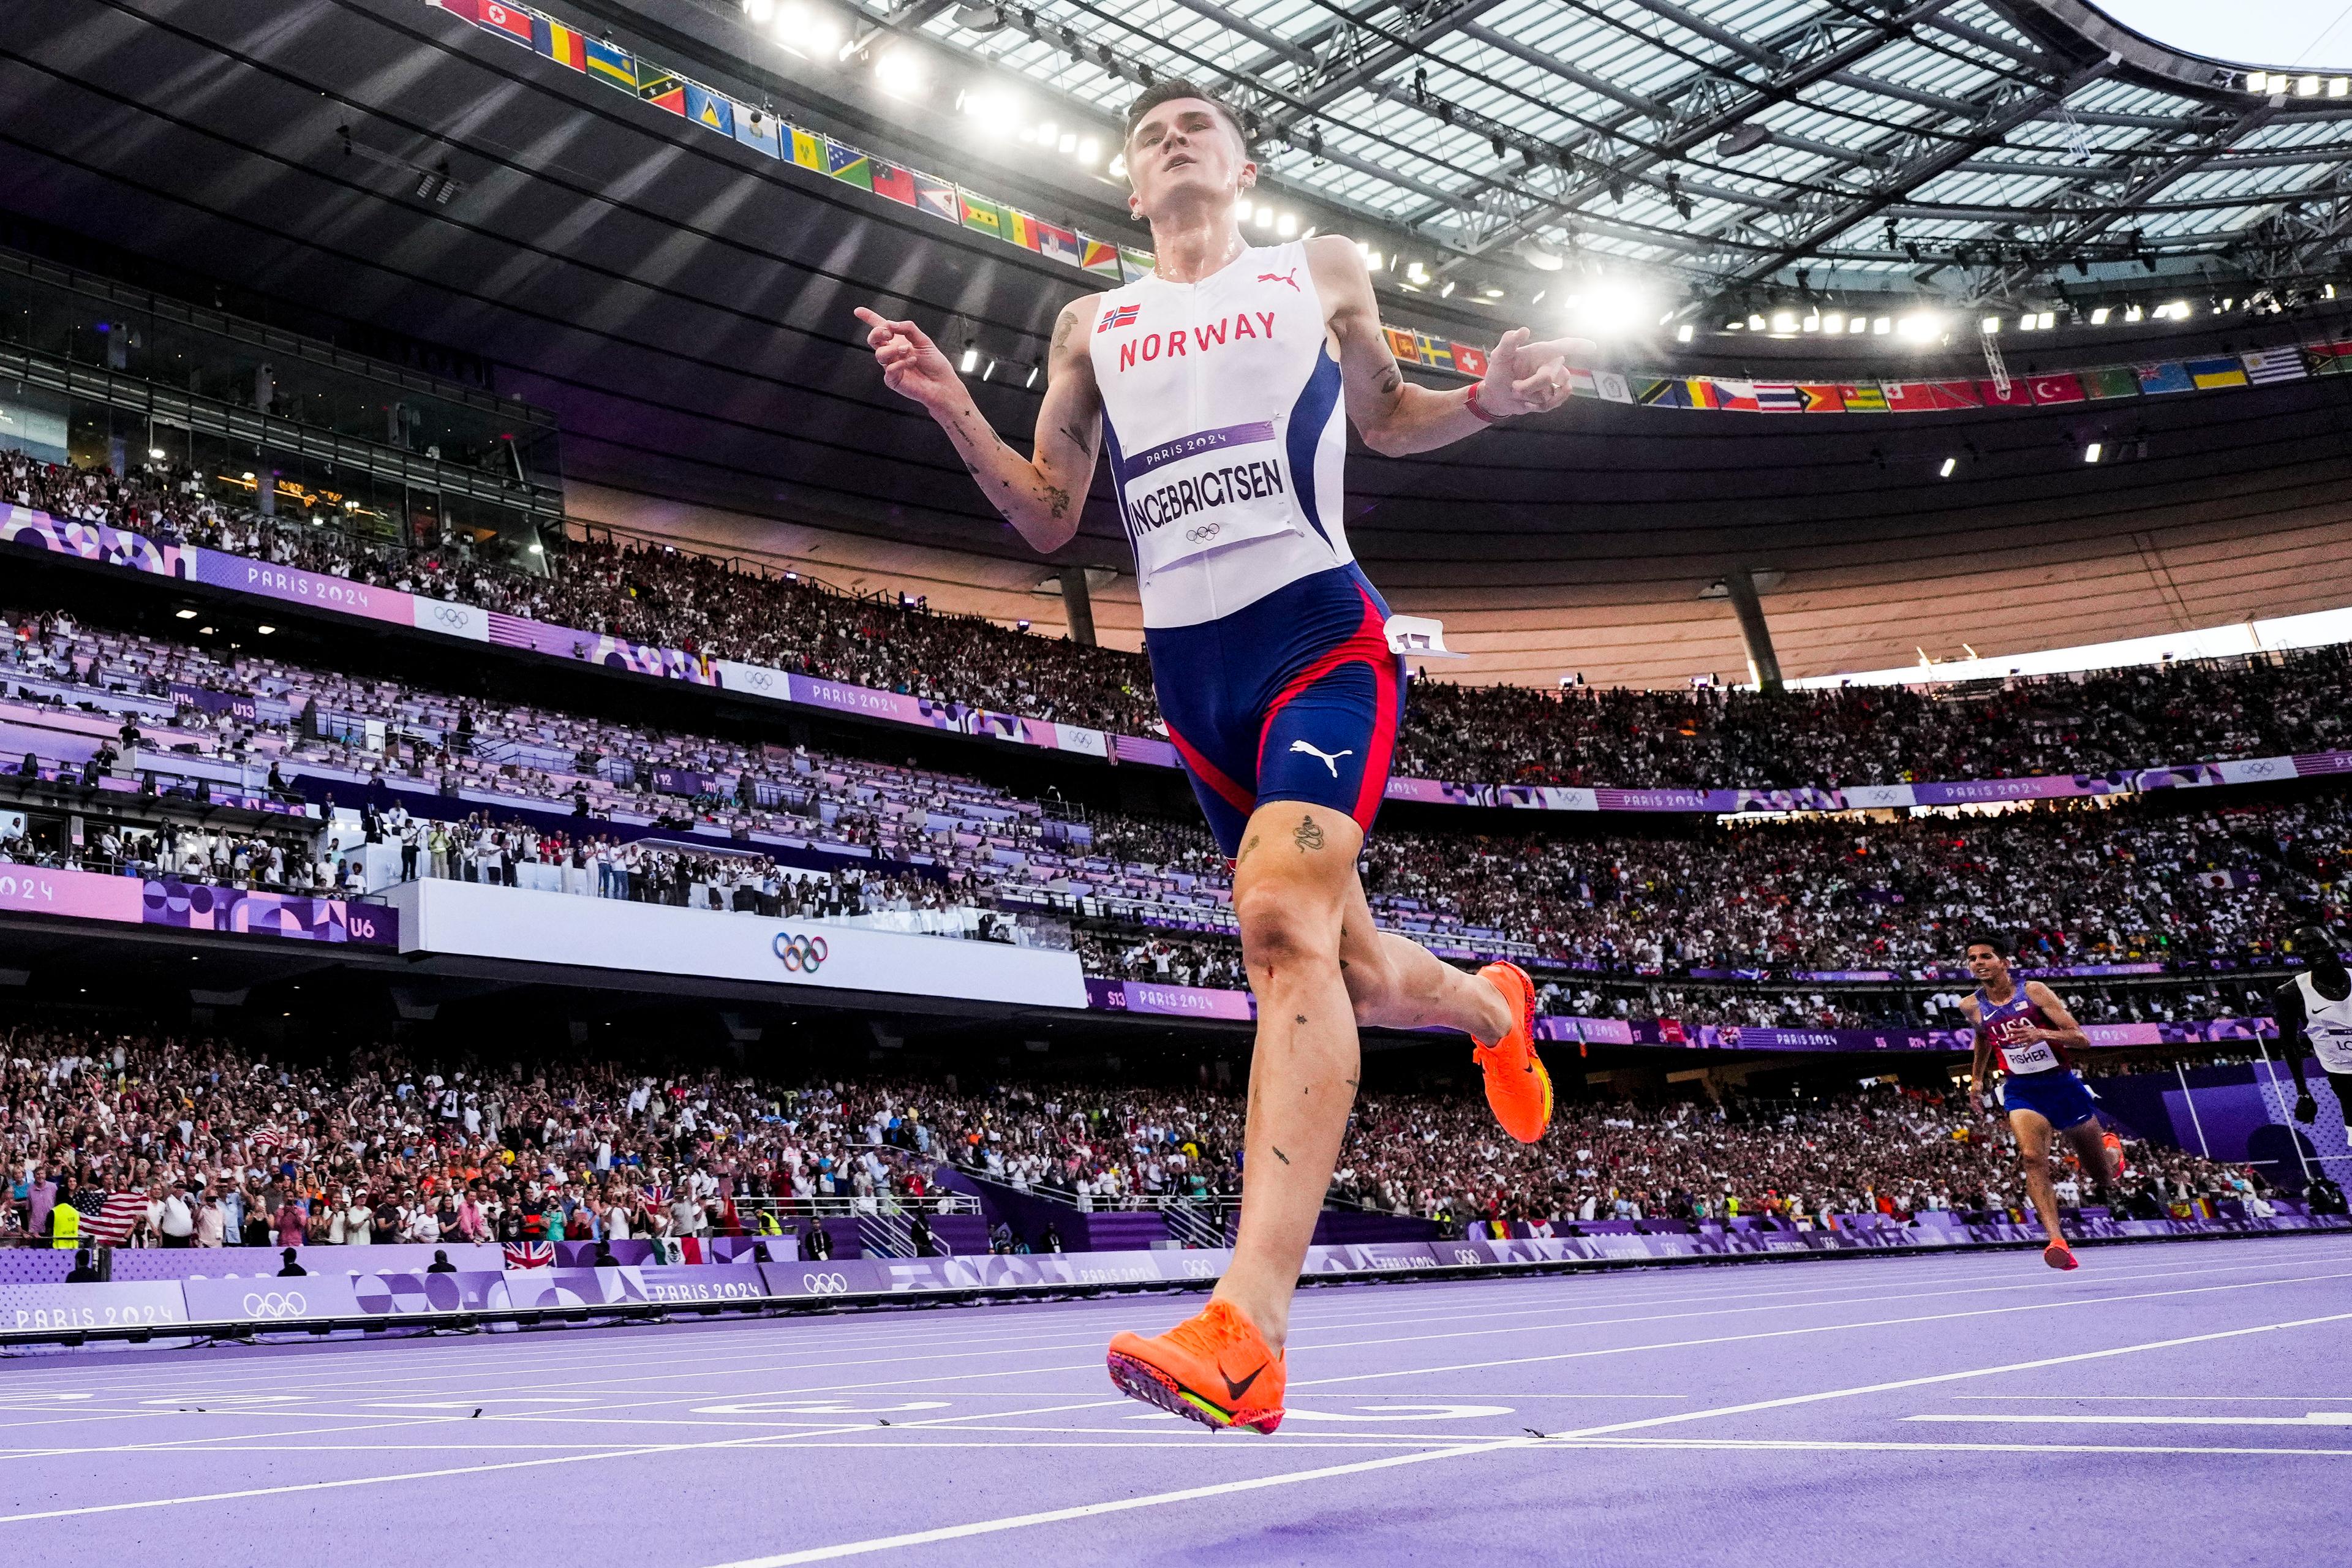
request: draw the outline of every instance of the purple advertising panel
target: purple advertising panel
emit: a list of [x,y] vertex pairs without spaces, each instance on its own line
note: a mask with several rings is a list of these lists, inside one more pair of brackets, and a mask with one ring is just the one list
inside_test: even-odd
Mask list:
[[2313,776],[2352,772],[2352,752],[2332,751],[2322,752],[2296,754],[2292,760],[2294,773],[2301,776]]
[[1671,812],[1727,812],[1738,808],[1735,791],[1674,788],[1648,789],[1597,788],[1594,792],[1598,809],[1610,811]]
[[144,920],[141,883],[133,879],[72,870],[51,870],[27,867],[0,866],[0,911],[45,914],[138,924]]
[[952,724],[934,725],[920,699],[803,675],[789,677],[788,700],[796,703],[912,724],[949,727]]
[[409,626],[416,624],[412,595],[399,590],[373,586],[334,575],[260,562],[212,550],[197,551],[195,580],[202,584],[315,608]]
[[2124,792],[2128,785],[2096,775],[2062,775],[1919,783],[1912,786],[1918,805],[1941,805],[2099,795]]
[[79,520],[53,518],[47,512],[0,502],[0,542],[74,556],[86,561],[185,580],[194,576],[196,550],[177,544],[161,543],[110,525]]
[[1111,738],[1114,754],[1118,762],[1174,769],[1181,765],[1174,745],[1165,741],[1114,734]]
[[1247,1021],[1255,1016],[1255,1000],[1252,993],[1132,981],[1107,980],[1090,977],[1087,980],[1087,1006],[1097,1009],[1168,1016]]
[[677,649],[631,642],[625,638],[545,624],[493,611],[487,617],[487,639],[494,645],[546,654],[698,685],[720,684],[707,658]]
[[129,1283],[0,1285],[0,1329],[16,1331],[138,1328],[184,1323],[187,1320],[184,1293],[178,1283]]
[[165,880],[142,883],[142,923],[189,929],[269,935],[285,939],[388,947],[398,947],[397,912],[390,907],[336,899],[254,891]]
[[238,719],[252,721],[257,719],[257,700],[252,696],[216,691],[174,681],[170,684],[169,694],[175,704],[194,707],[205,712],[225,713]]
[[510,1301],[518,1309],[561,1308],[631,1303],[717,1303],[760,1300],[770,1293],[756,1265],[745,1263],[550,1269],[509,1270],[506,1277]]

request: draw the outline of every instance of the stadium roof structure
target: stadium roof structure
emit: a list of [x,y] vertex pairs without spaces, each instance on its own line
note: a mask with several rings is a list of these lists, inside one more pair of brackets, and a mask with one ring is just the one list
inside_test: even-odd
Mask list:
[[1434,279],[1486,258],[1656,269],[1703,300],[1772,283],[1922,292],[1970,302],[2012,297],[2055,278],[2139,278],[2193,269],[2279,284],[2324,269],[2352,231],[2343,166],[2352,151],[2352,77],[2249,68],[2190,56],[2131,32],[2084,0],[1026,0],[1020,4],[865,3],[869,26],[921,35],[1110,114],[1150,79],[1185,76],[1229,94],[1258,130],[1275,181],[1435,245]]

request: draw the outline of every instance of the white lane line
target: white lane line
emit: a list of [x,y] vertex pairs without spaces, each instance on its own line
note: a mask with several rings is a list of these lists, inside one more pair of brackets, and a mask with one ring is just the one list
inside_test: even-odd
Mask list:
[[1401,1369],[1292,1381],[1290,1387],[1328,1387],[1334,1384],[1551,1363],[1655,1350],[1676,1350],[1877,1328],[1906,1326],[2019,1313],[2086,1308],[2105,1308],[2119,1302],[2156,1300],[2351,1278],[2341,1273],[2272,1280],[2245,1281],[2183,1289],[1973,1309],[1892,1319],[1805,1326],[1673,1342],[1660,1342],[1416,1369]]
[[[699,1442],[649,1445],[533,1459],[477,1464],[426,1471],[338,1479],[200,1495],[143,1500],[22,1513],[0,1514],[0,1527],[28,1521],[266,1497],[601,1460],[789,1443],[803,1436],[837,1436],[877,1430],[860,1425]],[[1122,1398],[1087,1401],[1000,1413],[1000,1419],[1111,1406],[1126,1403]],[[980,1418],[967,1415],[939,1417],[906,1424],[906,1427],[929,1426]],[[210,1453],[214,1450],[182,1450],[171,1443],[134,1447],[131,1451]]]
[[2265,1324],[2028,1361],[1796,1395],[1595,1426],[1543,1437],[1506,1438],[1344,1465],[1205,1485],[1134,1498],[1121,1499],[736,1561],[721,1568],[772,1568],[928,1545],[1009,1531],[1460,1458],[1545,1447],[1571,1447],[1580,1440],[1662,1426],[1826,1402],[1961,1380],[2028,1371],[2352,1320],[2352,1312]]
[[1954,1401],[2090,1403],[2094,1402],[2169,1403],[2210,1402],[2242,1403],[2299,1403],[2307,1404],[2352,1403],[2352,1394],[2254,1395],[2251,1394],[2162,1394],[2125,1395],[2119,1394],[2034,1394],[1952,1395]]
[[2191,1426],[2256,1426],[2352,1427],[2352,1411],[2313,1411],[2300,1416],[2038,1414],[1921,1414],[1903,1418],[1907,1422],[1984,1425],[2025,1425]]

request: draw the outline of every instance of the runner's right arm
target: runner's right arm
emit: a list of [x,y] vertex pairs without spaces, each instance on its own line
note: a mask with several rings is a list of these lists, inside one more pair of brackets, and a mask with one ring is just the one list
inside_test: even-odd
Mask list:
[[1085,329],[1100,297],[1089,294],[1066,306],[1057,321],[1046,361],[1047,385],[1037,416],[1033,455],[1024,459],[993,432],[946,354],[911,321],[891,320],[862,306],[855,312],[869,328],[868,341],[890,389],[921,405],[942,427],[986,497],[1032,547],[1044,553],[1058,549],[1075,535],[1098,451],[1101,406]]
[[1991,1044],[1979,1020],[1978,1004],[1973,997],[1962,998],[1960,1005],[1975,1038],[1969,1078],[1969,1094],[1972,1109],[1979,1114],[1986,1113],[1983,1087],[1990,1069]]

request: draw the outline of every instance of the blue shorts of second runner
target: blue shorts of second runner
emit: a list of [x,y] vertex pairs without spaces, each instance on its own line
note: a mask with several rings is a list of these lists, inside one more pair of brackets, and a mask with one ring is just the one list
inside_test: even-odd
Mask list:
[[2054,1130],[2064,1131],[2082,1125],[2097,1115],[2094,1098],[2081,1078],[2069,1068],[2009,1076],[2002,1084],[2001,1100],[2005,1110],[2031,1110],[2042,1117]]
[[1273,801],[1303,801],[1343,812],[1369,834],[1385,792],[1403,707],[1404,663],[1387,645],[1387,605],[1352,563],[1298,579],[1235,613],[1194,626],[1146,629],[1158,702],[1168,731],[1223,854],[1236,857],[1246,819],[1258,805]]

